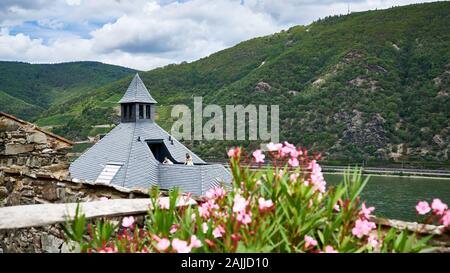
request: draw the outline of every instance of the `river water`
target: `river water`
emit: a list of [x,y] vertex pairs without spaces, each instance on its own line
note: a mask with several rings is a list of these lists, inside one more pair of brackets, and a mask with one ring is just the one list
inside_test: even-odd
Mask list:
[[[415,206],[419,200],[426,200],[431,204],[432,198],[439,198],[444,202],[450,205],[450,179],[414,177],[380,176],[372,175],[361,195],[362,200],[365,200],[367,205],[376,207],[374,214],[378,216],[401,220],[412,221],[417,221],[416,217]],[[342,175],[338,174],[325,174],[325,179],[329,185],[334,185],[338,183],[342,180]]]

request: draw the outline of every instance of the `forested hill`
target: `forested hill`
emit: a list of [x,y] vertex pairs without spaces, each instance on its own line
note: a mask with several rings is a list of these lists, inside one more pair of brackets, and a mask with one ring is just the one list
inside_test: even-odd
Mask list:
[[[324,152],[329,159],[336,158],[350,160],[373,159],[395,159],[448,161],[450,142],[450,23],[450,2],[437,2],[399,7],[383,10],[354,13],[349,15],[328,17],[306,26],[298,26],[269,36],[252,39],[194,62],[168,66],[139,74],[159,104],[159,121],[166,129],[170,129],[170,105],[181,103],[192,104],[192,96],[204,96],[204,103],[227,104],[280,104],[280,116],[281,139]],[[70,99],[46,112],[46,119],[39,119],[39,123],[47,125],[54,122],[56,132],[71,138],[82,138],[89,133],[91,125],[117,122],[117,102],[129,83],[131,76],[89,92],[80,97]],[[224,156],[226,146],[249,143],[210,141],[194,143],[194,150],[202,155]]]
[[98,88],[108,83],[122,78],[135,72],[135,70],[122,67],[104,64],[96,62],[78,62],[55,64],[32,64],[20,62],[8,62],[0,61],[0,111],[5,111],[26,119],[32,119],[37,117],[44,111],[54,105],[57,105],[73,97],[78,97],[90,90]]

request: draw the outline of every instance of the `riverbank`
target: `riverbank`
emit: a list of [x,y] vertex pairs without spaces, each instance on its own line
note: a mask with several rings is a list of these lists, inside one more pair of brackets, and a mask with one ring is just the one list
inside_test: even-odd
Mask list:
[[[446,170],[439,170],[417,169],[393,168],[375,168],[372,167],[368,168],[362,168],[362,173],[365,175],[389,176],[402,177],[412,177],[433,178],[446,178],[450,179],[450,171]],[[323,172],[328,173],[343,174],[348,167],[346,166],[322,166]]]

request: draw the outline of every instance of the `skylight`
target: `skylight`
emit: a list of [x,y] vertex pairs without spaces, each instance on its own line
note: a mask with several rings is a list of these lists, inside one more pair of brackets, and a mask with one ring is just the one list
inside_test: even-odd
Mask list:
[[110,183],[119,170],[123,164],[121,163],[108,163],[104,168],[100,174],[97,178],[95,182],[97,183],[110,184]]

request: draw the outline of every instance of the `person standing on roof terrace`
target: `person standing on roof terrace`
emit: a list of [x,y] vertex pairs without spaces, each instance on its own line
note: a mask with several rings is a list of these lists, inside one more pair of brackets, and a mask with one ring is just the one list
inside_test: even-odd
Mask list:
[[165,156],[163,163],[163,164],[172,165],[173,165],[173,162],[169,159],[166,157]]
[[192,165],[194,165],[193,160],[190,154],[188,153],[186,153],[186,157],[184,165],[194,166]]

